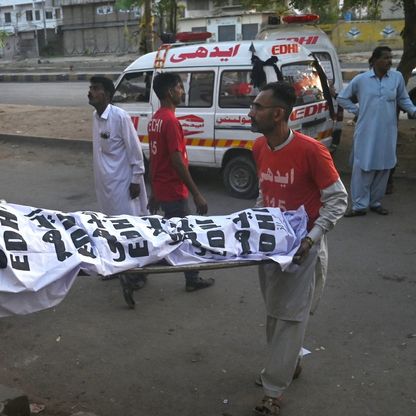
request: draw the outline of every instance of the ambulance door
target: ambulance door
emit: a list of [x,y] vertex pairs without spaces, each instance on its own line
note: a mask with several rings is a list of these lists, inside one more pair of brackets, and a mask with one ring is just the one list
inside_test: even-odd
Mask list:
[[195,68],[176,71],[182,79],[185,93],[183,103],[176,107],[176,116],[181,124],[185,138],[188,156],[190,165],[215,167],[214,139],[214,98],[216,93],[215,84],[216,75],[218,71],[216,67],[209,67],[207,68]]
[[138,137],[141,141],[144,154],[148,159],[148,143],[147,126],[153,111],[150,99],[153,74],[153,69],[144,70],[128,72],[122,75],[116,84],[116,91],[113,98],[113,103],[128,112],[137,131]]
[[215,158],[217,165],[222,167],[224,186],[231,195],[242,198],[253,198],[258,191],[256,171],[251,151],[256,135],[251,132],[251,120],[248,116],[250,106],[259,91],[250,84],[252,67],[235,67],[227,66],[219,69],[219,91],[215,119]]
[[289,124],[292,129],[301,131],[303,133],[320,141],[325,145],[329,145],[332,139],[332,134],[334,126],[334,121],[330,115],[329,105],[324,96],[323,87],[318,73],[312,62],[297,62],[290,64],[286,64],[281,67],[283,79],[291,84],[294,88],[296,93],[297,99],[289,120]]

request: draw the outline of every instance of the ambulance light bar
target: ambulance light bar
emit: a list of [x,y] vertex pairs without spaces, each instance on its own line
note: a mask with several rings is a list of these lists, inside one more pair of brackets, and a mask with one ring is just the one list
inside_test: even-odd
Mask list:
[[290,15],[282,16],[281,19],[282,23],[289,23],[287,24],[294,23],[313,23],[318,21],[320,16],[316,14],[301,14],[297,15]]
[[176,40],[180,42],[203,42],[210,38],[213,35],[209,32],[180,32],[176,34]]

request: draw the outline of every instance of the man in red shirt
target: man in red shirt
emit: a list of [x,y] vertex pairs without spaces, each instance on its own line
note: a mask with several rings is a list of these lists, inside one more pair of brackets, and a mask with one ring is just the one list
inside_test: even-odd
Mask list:
[[265,302],[267,315],[266,334],[270,350],[259,380],[255,383],[263,386],[264,396],[261,402],[254,410],[255,415],[276,415],[280,413],[281,400],[283,393],[290,384],[301,372],[300,359],[307,321],[315,300],[319,298],[323,287],[317,287],[324,279],[327,266],[327,257],[326,234],[343,215],[347,207],[347,193],[327,149],[314,139],[291,130],[288,126],[288,120],[296,100],[295,89],[285,82],[275,82],[266,85],[252,103],[249,115],[252,121],[252,131],[265,135],[257,139],[253,147],[253,154],[257,167],[260,191],[257,206],[277,207],[284,211],[297,209],[303,205],[308,215],[307,235],[302,239],[300,247],[293,257],[293,264],[283,272],[278,264],[264,264],[259,267],[260,285]]
[[[184,217],[190,214],[188,203],[189,191],[192,194],[198,215],[205,215],[209,209],[207,203],[194,182],[188,169],[188,160],[183,132],[180,124],[175,115],[175,108],[181,103],[184,92],[182,81],[179,75],[167,72],[156,75],[153,82],[153,89],[160,100],[161,106],[149,122],[148,127],[150,154],[150,171],[151,193],[149,198],[148,209],[154,215],[160,206],[166,218],[179,217]],[[197,271],[185,272],[186,284],[186,291],[190,292],[211,286],[214,282],[213,278],[206,279],[200,278]]]

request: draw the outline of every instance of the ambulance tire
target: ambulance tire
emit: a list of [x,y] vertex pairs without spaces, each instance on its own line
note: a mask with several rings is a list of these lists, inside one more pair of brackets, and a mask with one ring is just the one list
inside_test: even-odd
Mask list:
[[251,158],[244,156],[238,156],[233,158],[232,158],[227,162],[223,171],[223,179],[224,185],[228,193],[232,196],[243,199],[249,199],[256,198],[258,194],[258,183],[256,171],[254,163]]

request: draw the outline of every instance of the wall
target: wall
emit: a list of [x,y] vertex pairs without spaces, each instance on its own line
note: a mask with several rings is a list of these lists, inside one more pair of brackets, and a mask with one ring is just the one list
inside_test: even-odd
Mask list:
[[[100,4],[86,4],[66,6],[62,3],[64,21],[62,28],[64,43],[64,55],[71,55],[115,53],[138,52],[138,37],[139,28],[138,17],[131,13],[126,13],[117,11],[114,6],[110,14],[97,14],[97,8]],[[104,7],[110,3],[103,3]]]
[[382,20],[378,21],[360,21],[342,22],[332,25],[319,25],[330,37],[338,52],[338,53],[359,52],[371,51],[376,47],[380,45],[385,45],[390,47],[394,50],[403,49],[403,41],[400,34],[404,26],[404,20]]

